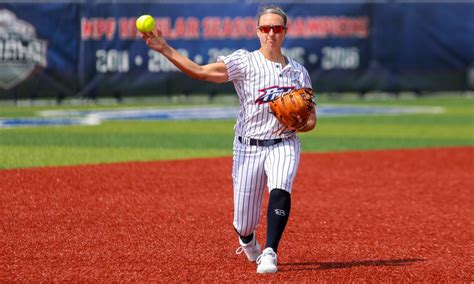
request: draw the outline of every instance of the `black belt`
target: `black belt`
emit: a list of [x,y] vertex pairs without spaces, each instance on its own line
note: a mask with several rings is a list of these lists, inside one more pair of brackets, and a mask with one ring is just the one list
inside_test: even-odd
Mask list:
[[[243,138],[239,136],[238,139],[241,143],[250,145],[255,146],[270,146],[274,145],[283,141],[283,139],[281,138],[276,139],[260,140],[250,138],[248,139],[243,139]],[[248,143],[246,143],[242,142],[244,141]]]

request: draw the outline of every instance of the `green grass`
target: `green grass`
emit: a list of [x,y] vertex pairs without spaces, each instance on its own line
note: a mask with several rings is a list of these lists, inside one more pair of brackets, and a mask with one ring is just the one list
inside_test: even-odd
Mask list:
[[[0,168],[13,168],[132,161],[164,160],[203,157],[232,156],[233,129],[234,121],[107,121],[98,126],[72,126],[0,129]],[[356,100],[342,99],[337,101],[331,100],[319,100],[318,105],[337,104],[396,106],[434,106],[443,107],[446,112],[440,113],[410,114],[383,116],[371,116],[319,117],[317,131],[300,134],[304,151],[335,151],[453,146],[474,145],[474,100],[467,97],[429,97],[420,99]],[[34,116],[39,110],[50,109],[62,109],[56,106],[42,107],[8,107],[0,106],[0,117],[11,117]],[[105,108],[104,106],[80,107],[68,106],[63,108],[76,109]],[[140,105],[130,105],[138,108]],[[118,106],[106,106],[112,108]]]

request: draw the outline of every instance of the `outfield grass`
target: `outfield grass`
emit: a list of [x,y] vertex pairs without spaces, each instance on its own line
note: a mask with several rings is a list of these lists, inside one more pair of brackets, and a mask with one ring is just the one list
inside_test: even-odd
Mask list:
[[[232,152],[233,129],[234,121],[105,121],[101,125],[91,126],[67,126],[0,129],[0,168],[13,168],[129,161],[163,160],[202,157],[231,156]],[[371,100],[319,100],[318,105],[341,104],[389,106],[435,106],[444,108],[444,113],[434,113],[332,117],[319,117],[317,131],[300,134],[304,151],[332,151],[428,147],[474,145],[474,99],[467,97],[429,97],[425,98]],[[22,106],[24,107],[1,107],[0,117],[14,117],[35,116],[39,110],[52,109],[62,109],[56,106],[42,107]],[[96,109],[120,107],[125,105],[118,106],[92,106],[66,107],[70,109]],[[127,106],[139,107],[145,105],[128,104]]]

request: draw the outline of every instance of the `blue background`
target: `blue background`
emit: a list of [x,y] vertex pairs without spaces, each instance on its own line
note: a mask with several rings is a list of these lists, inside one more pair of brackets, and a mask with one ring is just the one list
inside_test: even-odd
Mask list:
[[[338,92],[379,90],[396,92],[403,91],[473,90],[473,83],[467,78],[474,67],[474,4],[463,2],[453,3],[443,2],[423,3],[396,1],[383,1],[329,4],[315,1],[315,3],[279,4],[291,18],[298,16],[367,17],[369,22],[369,36],[365,38],[350,37],[300,38],[286,38],[284,48],[302,47],[305,51],[304,60],[313,82],[314,90],[321,92]],[[170,17],[173,23],[177,17],[194,17],[201,19],[207,16],[224,17],[254,17],[259,5],[243,1],[226,4],[219,3],[205,4],[192,3],[174,4],[144,3],[107,3],[92,1],[79,1],[64,4],[2,3],[0,8],[13,12],[17,18],[30,23],[36,28],[37,38],[48,41],[47,61],[48,66],[33,73],[27,80],[8,90],[0,89],[0,99],[15,98],[66,96],[81,96],[86,97],[122,95],[131,96],[180,93],[233,92],[232,84],[217,85],[188,78],[180,72],[150,72],[147,68],[150,50],[141,39],[120,39],[117,28],[113,39],[81,40],[81,18],[114,18],[118,21],[120,17],[134,18],[146,13],[158,17]],[[258,38],[246,39],[199,39],[189,40],[168,40],[175,49],[185,48],[191,59],[200,54],[205,64],[208,60],[207,52],[212,48],[233,50],[241,48],[255,51],[259,46]],[[328,47],[357,48],[359,59],[358,68],[348,69],[335,68],[328,70],[321,67],[322,49]],[[97,72],[97,50],[112,50],[127,51],[130,69],[126,72]],[[145,62],[139,66],[133,63],[138,54]],[[309,54],[317,54],[318,61],[310,63]]]

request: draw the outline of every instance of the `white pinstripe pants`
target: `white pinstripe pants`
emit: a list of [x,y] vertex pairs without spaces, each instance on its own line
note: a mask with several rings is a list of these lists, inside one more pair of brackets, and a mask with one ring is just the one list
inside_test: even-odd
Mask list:
[[247,236],[256,230],[260,220],[265,184],[269,190],[277,188],[282,189],[290,193],[299,163],[300,157],[301,146],[299,138],[295,136],[272,146],[252,146],[243,144],[234,138],[234,151],[232,175],[233,179],[234,197],[234,217],[233,224],[238,233],[242,236]]

